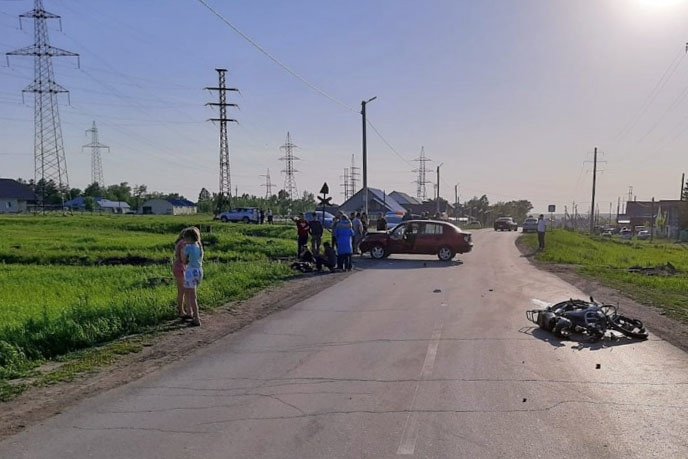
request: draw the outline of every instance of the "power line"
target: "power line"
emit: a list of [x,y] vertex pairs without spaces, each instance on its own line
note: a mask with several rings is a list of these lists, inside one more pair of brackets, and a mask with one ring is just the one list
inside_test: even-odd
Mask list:
[[368,118],[367,123],[380,138],[387,147],[401,159],[405,162],[410,165],[412,165],[412,162],[403,157],[385,138],[371,122]]
[[238,34],[276,64],[303,83],[311,89],[335,103],[346,109],[355,113],[359,112],[343,102],[311,83],[278,59],[270,53],[264,48],[240,30],[220,13],[212,7],[204,0],[197,0]]
[[685,50],[680,48],[673,60],[666,69],[657,83],[641,107],[637,115],[631,118],[620,132],[616,135],[616,140],[620,140],[629,132],[645,113],[652,104],[660,92],[676,71],[682,59],[688,51],[688,43]]

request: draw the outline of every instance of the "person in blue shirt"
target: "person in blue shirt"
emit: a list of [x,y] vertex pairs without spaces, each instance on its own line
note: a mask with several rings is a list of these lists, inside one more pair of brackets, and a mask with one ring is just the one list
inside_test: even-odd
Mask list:
[[337,252],[337,268],[349,271],[352,269],[352,262],[353,244],[352,240],[354,236],[354,231],[350,220],[346,215],[342,215],[341,219],[334,230],[334,235],[336,240]]
[[203,277],[203,258],[204,254],[203,249],[200,243],[200,231],[194,228],[186,231],[184,237],[186,244],[183,250],[182,259],[185,266],[184,279],[185,298],[187,302],[187,311],[191,312],[192,318],[191,326],[199,326],[201,322],[199,316],[197,296],[197,289],[201,282]]

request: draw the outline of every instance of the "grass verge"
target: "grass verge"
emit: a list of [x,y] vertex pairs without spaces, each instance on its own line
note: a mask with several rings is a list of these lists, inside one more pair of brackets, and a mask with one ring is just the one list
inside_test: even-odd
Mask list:
[[[535,253],[536,260],[546,263],[572,265],[579,274],[599,281],[605,285],[618,289],[641,303],[658,307],[674,318],[688,324],[688,249],[687,245],[661,241],[626,241],[593,237],[583,234],[560,230],[546,233],[546,250],[537,252],[537,237],[532,234],[522,236],[522,242]],[[669,264],[676,270],[671,272],[634,270],[629,268],[664,268]]]

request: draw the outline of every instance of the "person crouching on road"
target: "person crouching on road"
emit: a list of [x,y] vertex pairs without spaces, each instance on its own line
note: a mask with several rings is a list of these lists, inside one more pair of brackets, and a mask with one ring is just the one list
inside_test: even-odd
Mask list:
[[330,271],[330,272],[334,272],[337,264],[337,255],[335,250],[327,240],[323,244],[323,254],[318,254],[315,259],[316,269],[319,273],[323,267],[327,267]]
[[339,269],[350,271],[352,268],[352,259],[353,245],[352,241],[354,234],[351,223],[347,217],[344,214],[334,231],[337,244],[337,264]]
[[539,250],[545,250],[545,238],[546,226],[543,214],[540,214],[538,219],[537,226],[537,232],[538,238]]
[[200,241],[200,231],[194,229],[190,229],[185,232],[184,238],[186,242],[183,253],[182,258],[185,265],[184,286],[187,309],[192,314],[192,319],[191,326],[198,326],[201,324],[199,315],[199,311],[197,295],[197,289],[201,282],[203,277],[203,259],[204,253]]

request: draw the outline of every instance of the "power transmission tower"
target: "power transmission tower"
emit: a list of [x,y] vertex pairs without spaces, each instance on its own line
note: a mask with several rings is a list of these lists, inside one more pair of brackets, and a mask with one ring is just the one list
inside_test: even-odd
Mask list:
[[61,93],[69,93],[66,89],[55,82],[52,58],[66,56],[77,57],[77,65],[79,65],[78,54],[54,47],[50,45],[47,24],[47,19],[57,19],[61,21],[59,16],[44,10],[42,0],[35,0],[33,10],[20,15],[20,29],[22,24],[22,18],[32,18],[34,22],[34,45],[6,53],[9,56],[34,56],[34,81],[22,91],[22,95],[27,92],[34,93],[34,124],[35,128],[34,149],[34,161],[35,165],[34,182],[43,181],[41,197],[41,204],[44,204],[45,186],[51,180],[56,184],[63,198],[65,194],[69,189],[69,183],[59,113],[57,95]]
[[265,177],[266,181],[265,182],[262,186],[266,187],[266,192],[265,199],[269,199],[272,194],[272,188],[274,185],[271,181],[270,172],[268,168],[267,170],[267,174],[263,175],[261,175],[261,177]]
[[359,170],[361,169],[355,165],[355,157],[352,153],[351,160],[351,165],[349,169],[349,178],[350,182],[349,189],[349,197],[353,196],[357,192],[358,188],[358,178],[360,175]]
[[94,121],[91,129],[85,130],[86,134],[91,134],[91,143],[82,146],[82,152],[84,148],[91,148],[91,184],[96,183],[101,187],[106,186],[103,179],[102,162],[100,152],[101,149],[106,149],[110,152],[110,147],[99,143],[98,136],[98,132],[95,121]]
[[424,147],[421,147],[420,157],[413,160],[419,162],[419,167],[412,172],[418,172],[418,177],[415,183],[417,184],[417,198],[422,201],[425,201],[427,198],[427,191],[426,186],[429,182],[426,177],[427,168],[425,163],[433,161],[425,156]]
[[344,168],[344,175],[339,177],[343,180],[341,186],[343,190],[342,194],[344,195],[345,202],[346,201],[351,197],[350,190],[350,185],[349,168]]
[[281,171],[285,174],[284,189],[288,194],[290,200],[294,200],[298,195],[295,178],[295,173],[299,171],[294,168],[294,161],[301,159],[294,155],[293,150],[298,147],[291,142],[290,134],[288,131],[285,144],[279,148],[285,150],[285,155],[279,158],[281,161],[285,161],[286,167]]
[[227,91],[238,91],[238,88],[227,88],[225,75],[227,71],[226,69],[214,69],[218,72],[219,82],[218,87],[206,87],[205,89],[211,91],[217,91],[219,95],[219,102],[215,103],[206,103],[207,106],[219,107],[219,118],[211,118],[209,121],[220,123],[220,135],[219,142],[220,146],[219,171],[219,184],[217,208],[218,213],[231,207],[231,191],[230,160],[229,145],[227,127],[228,122],[238,122],[234,119],[227,118],[227,107],[238,107],[238,104],[227,103]]

